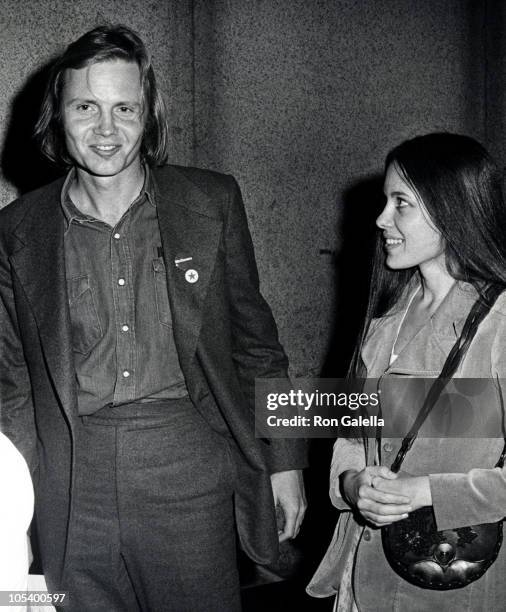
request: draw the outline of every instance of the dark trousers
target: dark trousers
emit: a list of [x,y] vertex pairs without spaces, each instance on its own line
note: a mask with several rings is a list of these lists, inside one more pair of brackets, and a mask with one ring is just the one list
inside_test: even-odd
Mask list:
[[77,450],[75,489],[63,583],[69,594],[69,610],[83,612],[92,611],[235,612],[240,610],[232,495],[233,469],[228,442],[211,429],[188,399],[103,408],[97,415],[82,417],[83,431]]

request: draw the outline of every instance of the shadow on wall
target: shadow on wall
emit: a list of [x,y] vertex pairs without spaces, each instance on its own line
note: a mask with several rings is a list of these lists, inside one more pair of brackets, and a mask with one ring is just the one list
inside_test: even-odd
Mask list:
[[51,65],[49,62],[30,76],[21,90],[12,102],[10,118],[1,159],[2,170],[6,180],[13,184],[20,194],[30,191],[48,183],[62,175],[62,171],[45,159],[39,150],[33,135],[34,127],[37,121],[41,104]]
[[370,283],[371,267],[374,251],[376,230],[375,221],[384,206],[383,175],[373,175],[353,184],[343,195],[343,215],[341,225],[342,247],[336,258],[336,299],[337,309],[329,349],[320,376],[335,378],[345,376],[354,350],[365,314]]
[[[376,228],[375,221],[383,206],[383,176],[375,175],[353,184],[345,193],[343,200],[343,214],[340,226],[342,247],[335,261],[335,280],[337,308],[330,347],[320,377],[345,377],[365,313],[375,241]],[[329,475],[334,439],[311,439],[309,468],[305,472],[306,492],[308,500],[308,508],[300,536],[296,540],[300,553],[299,561],[293,568],[291,579],[286,582],[285,593],[290,591],[292,599],[285,599],[293,605],[282,609],[299,608],[310,611],[331,611],[333,598],[316,600],[307,596],[303,590],[320,562],[330,542],[339,514],[329,501]]]
[[[261,609],[266,611],[300,609],[311,611],[331,611],[333,599],[316,600],[306,595],[304,589],[320,562],[331,540],[338,516],[336,509],[331,504],[328,495],[330,466],[334,439],[311,439],[309,468],[305,472],[305,479],[308,509],[299,537],[292,543],[281,546],[281,566],[273,569],[270,585],[268,576],[264,576],[264,585],[244,592],[244,606],[245,612]],[[340,225],[342,247],[335,261],[336,293],[338,306],[334,323],[334,333],[324,367],[321,373],[322,377],[345,377],[365,312],[370,281],[370,271],[374,250],[376,230],[375,221],[383,206],[383,176],[374,174],[352,185],[344,194],[342,221]],[[271,582],[276,575],[282,582]]]

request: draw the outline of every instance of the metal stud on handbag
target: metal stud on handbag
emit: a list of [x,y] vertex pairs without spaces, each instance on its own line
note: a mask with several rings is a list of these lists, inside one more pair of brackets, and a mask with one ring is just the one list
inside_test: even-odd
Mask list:
[[[502,521],[438,531],[432,506],[412,511],[406,519],[382,527],[382,540],[384,553],[389,563],[396,573],[412,584],[425,589],[446,590],[462,588],[481,577],[497,558],[502,542]],[[438,378],[434,382],[411,429],[405,438],[391,468],[392,472],[398,472],[406,454],[412,446],[422,425],[437,401],[441,393],[461,362],[481,322],[490,310],[503,288],[489,285],[483,296],[476,301],[467,318],[461,335],[453,347]],[[503,467],[506,454],[506,435],[504,447],[496,467]]]

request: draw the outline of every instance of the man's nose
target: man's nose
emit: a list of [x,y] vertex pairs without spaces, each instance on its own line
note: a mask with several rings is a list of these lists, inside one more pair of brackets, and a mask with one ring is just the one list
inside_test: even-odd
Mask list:
[[116,126],[114,117],[112,111],[102,111],[99,116],[98,121],[94,129],[97,134],[104,136],[108,136],[116,132]]
[[393,226],[393,221],[391,208],[388,203],[387,203],[380,214],[376,220],[376,226],[381,229],[386,229]]

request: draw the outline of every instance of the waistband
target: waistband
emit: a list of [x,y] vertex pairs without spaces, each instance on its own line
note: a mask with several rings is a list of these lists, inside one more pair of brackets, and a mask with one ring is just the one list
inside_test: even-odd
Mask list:
[[110,421],[118,421],[148,419],[163,417],[172,418],[175,413],[183,412],[188,410],[193,411],[195,410],[193,403],[187,396],[182,398],[157,400],[148,402],[136,402],[114,406],[109,404],[98,411],[90,415],[84,415],[80,417],[84,423],[88,423]]

